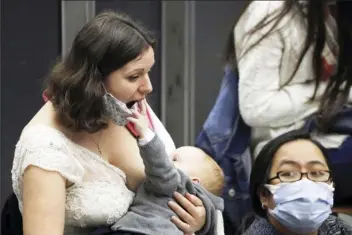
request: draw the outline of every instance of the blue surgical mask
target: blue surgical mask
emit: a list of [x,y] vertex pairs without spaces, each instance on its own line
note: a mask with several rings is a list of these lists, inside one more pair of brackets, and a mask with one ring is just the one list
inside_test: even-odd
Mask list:
[[284,227],[291,231],[299,234],[303,234],[317,231],[322,224],[328,217],[331,213],[331,209],[333,205],[333,195],[334,189],[332,185],[321,182],[314,182],[307,179],[303,179],[299,181],[291,183],[283,183],[275,185],[264,185],[273,195],[273,198],[276,205],[274,209],[268,209],[269,213]]
[[131,110],[136,109],[137,104],[134,104],[132,108],[130,109],[127,107],[125,103],[119,100],[109,93],[108,93],[103,84],[104,90],[105,88],[105,93],[103,97],[103,100],[105,115],[113,121],[113,123],[119,126],[125,126],[128,122],[127,117],[129,117],[133,116]]

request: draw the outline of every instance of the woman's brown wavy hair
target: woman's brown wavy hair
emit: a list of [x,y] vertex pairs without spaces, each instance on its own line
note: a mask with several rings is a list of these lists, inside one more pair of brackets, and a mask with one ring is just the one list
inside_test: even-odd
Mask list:
[[106,11],[97,15],[80,30],[74,39],[71,49],[66,57],[56,63],[50,72],[45,82],[45,94],[52,103],[58,115],[59,120],[63,125],[76,131],[86,131],[92,133],[100,130],[106,127],[108,120],[104,114],[104,111],[102,98],[105,92],[102,84],[109,74],[121,68],[129,62],[136,58],[149,47],[155,48],[155,41],[150,32],[134,21],[127,15],[110,11]]

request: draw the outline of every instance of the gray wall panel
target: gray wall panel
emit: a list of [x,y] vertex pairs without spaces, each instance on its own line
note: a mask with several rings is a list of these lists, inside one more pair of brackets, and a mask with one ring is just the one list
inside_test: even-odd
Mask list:
[[95,13],[95,1],[61,1],[61,6],[62,36],[62,46],[61,51],[64,56],[70,48],[74,38],[77,33],[81,28],[84,24],[94,17]]

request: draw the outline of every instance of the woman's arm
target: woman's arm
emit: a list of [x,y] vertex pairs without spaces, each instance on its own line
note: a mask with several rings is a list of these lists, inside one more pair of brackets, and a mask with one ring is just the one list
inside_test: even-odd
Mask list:
[[31,166],[26,169],[23,178],[23,227],[24,235],[63,235],[64,229],[65,207],[65,185],[66,187],[65,179],[58,173],[44,170],[38,167]]

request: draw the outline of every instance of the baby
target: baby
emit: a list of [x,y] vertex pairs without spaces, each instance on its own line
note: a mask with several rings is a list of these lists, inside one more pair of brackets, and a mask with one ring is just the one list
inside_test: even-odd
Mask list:
[[206,210],[206,222],[202,229],[196,233],[198,234],[219,235],[224,233],[223,229],[221,212],[223,209],[223,200],[219,197],[224,183],[224,177],[221,169],[212,158],[207,155],[200,149],[193,147],[183,147],[179,148],[172,153],[170,158],[167,154],[164,145],[157,135],[148,127],[148,120],[146,116],[146,105],[143,100],[141,104],[141,113],[134,112],[134,118],[128,118],[134,124],[139,136],[139,141],[140,153],[145,166],[146,179],[138,188],[133,202],[128,213],[110,228],[115,232],[110,232],[105,234],[125,235],[129,234],[152,235],[184,235],[170,219],[174,214],[168,206],[168,202],[172,199],[175,191],[184,194],[187,192],[196,196],[201,199]]

